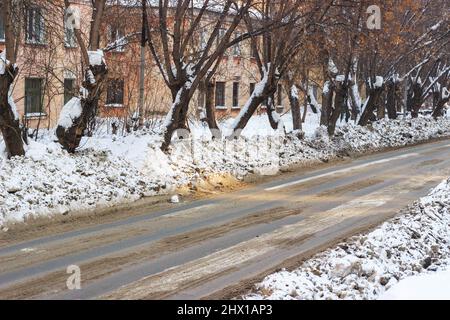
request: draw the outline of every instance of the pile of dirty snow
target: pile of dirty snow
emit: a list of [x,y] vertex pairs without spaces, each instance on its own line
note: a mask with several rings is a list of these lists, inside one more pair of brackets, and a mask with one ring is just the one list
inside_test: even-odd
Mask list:
[[392,121],[383,120],[366,127],[360,127],[353,124],[339,124],[335,137],[329,138],[325,127],[319,127],[312,131],[312,123],[305,127],[308,131],[304,138],[296,133],[285,134],[282,130],[272,131],[266,117],[259,116],[254,118],[239,139],[213,139],[205,133],[209,130],[197,122],[191,125],[194,139],[175,140],[168,155],[160,151],[161,137],[158,131],[144,129],[122,135],[115,135],[99,130],[93,137],[83,138],[80,149],[74,155],[63,151],[55,141],[54,133],[41,130],[40,137],[37,142],[30,142],[26,156],[8,160],[4,153],[0,151],[0,226],[9,221],[22,221],[36,216],[62,213],[101,206],[108,206],[156,194],[173,192],[177,187],[188,186],[193,190],[211,175],[231,175],[239,179],[249,174],[272,175],[292,165],[308,165],[352,154],[378,150],[388,147],[396,147],[450,135],[450,119],[443,118],[436,121],[431,118],[405,119]]
[[[374,231],[363,235],[355,236],[334,248],[318,254],[303,263],[299,268],[292,271],[284,270],[268,276],[256,286],[254,292],[243,298],[248,299],[393,299],[401,296],[408,297],[405,291],[410,283],[417,283],[417,288],[423,288],[427,278],[434,281],[427,284],[437,290],[449,293],[447,281],[437,282],[435,278],[448,279],[448,273],[436,273],[450,268],[450,178],[438,186],[427,196],[418,201],[402,214],[384,223]],[[424,278],[415,277],[423,274],[428,276]],[[425,293],[419,296],[424,297]]]
[[7,221],[20,221],[40,215],[59,214],[65,214],[72,210],[78,210],[110,205],[121,202],[132,201],[145,196],[155,195],[162,189],[166,188],[165,184],[151,176],[143,175],[125,159],[117,158],[112,161],[106,151],[82,151],[74,155],[69,154],[61,149],[58,144],[50,142],[46,144],[30,141],[24,157],[15,157],[9,160],[4,157],[0,157],[0,225]]

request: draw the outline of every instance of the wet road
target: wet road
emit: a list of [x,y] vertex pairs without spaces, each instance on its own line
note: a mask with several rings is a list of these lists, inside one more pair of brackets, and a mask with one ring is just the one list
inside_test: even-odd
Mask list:
[[[156,210],[150,207],[144,214],[82,228],[23,241],[19,238],[0,242],[0,298],[90,299],[95,298],[128,299],[197,299],[205,297],[220,298],[234,296],[243,292],[262,276],[283,266],[294,266],[302,259],[346,237],[365,230],[393,216],[402,208],[422,196],[450,174],[450,145],[448,140],[436,142],[363,157],[320,170],[277,176],[270,180],[239,191],[220,195],[207,199],[172,205]],[[81,271],[81,290],[68,290],[66,286],[67,275],[66,270],[69,265],[78,265]]]

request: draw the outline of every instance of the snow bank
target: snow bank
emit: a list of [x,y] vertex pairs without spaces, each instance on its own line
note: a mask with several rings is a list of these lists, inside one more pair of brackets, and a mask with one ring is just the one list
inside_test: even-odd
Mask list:
[[67,129],[71,127],[73,123],[73,120],[80,117],[82,112],[81,100],[77,97],[74,97],[66,103],[62,109],[59,118],[58,122],[58,126],[60,126]]
[[450,300],[450,270],[440,271],[434,273],[410,277],[400,281],[400,282],[392,287],[379,297],[379,300]]
[[152,177],[144,176],[124,159],[116,158],[112,161],[106,152],[82,151],[75,155],[69,154],[61,149],[58,144],[48,141],[44,144],[39,142],[30,141],[24,157],[17,157],[11,160],[0,157],[1,172],[0,177],[0,225],[7,221],[23,221],[36,216],[54,214],[64,214],[71,210],[78,210],[110,205],[120,202],[132,201],[142,197],[156,194],[161,187],[152,181]]
[[[297,269],[290,272],[285,270],[268,276],[256,287],[254,292],[244,298],[251,299],[375,299],[449,297],[450,272],[434,273],[450,268],[450,248],[448,244],[450,240],[450,179],[443,182],[426,197],[422,198],[409,208],[407,212],[384,223],[371,233],[353,237],[334,248],[318,254],[305,262]],[[414,277],[422,273],[427,275],[423,277]]]
[[[8,160],[5,155],[0,155],[0,226],[9,221],[23,221],[35,216],[64,213],[69,211],[113,205],[119,202],[131,201],[150,195],[173,193],[177,187],[189,185],[194,190],[197,183],[215,174],[230,174],[238,178],[251,174],[276,174],[279,170],[288,166],[316,163],[352,153],[362,153],[389,147],[403,146],[432,138],[450,136],[450,119],[421,118],[390,121],[384,120],[367,127],[361,127],[351,124],[342,124],[337,128],[335,137],[330,138],[325,127],[317,127],[319,115],[311,114],[305,124],[306,135],[303,140],[294,133],[286,135],[270,129],[266,115],[253,117],[238,140],[211,140],[208,128],[198,123],[191,124],[193,139],[175,140],[169,155],[160,152],[161,134],[145,129],[122,136],[98,132],[92,137],[82,139],[80,151],[73,155],[62,150],[50,133],[30,144],[25,157]],[[291,119],[286,115],[282,117],[288,131],[292,129]],[[232,125],[232,118],[221,126]],[[68,113],[72,115],[65,118],[72,120],[73,112]],[[78,105],[77,100],[73,100],[72,104]]]

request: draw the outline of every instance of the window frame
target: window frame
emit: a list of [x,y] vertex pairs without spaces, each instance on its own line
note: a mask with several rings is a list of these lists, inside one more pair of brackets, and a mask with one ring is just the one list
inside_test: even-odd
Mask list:
[[251,96],[253,93],[255,89],[256,84],[255,82],[251,82],[249,85],[249,95]]
[[[124,79],[116,78],[114,79],[109,79],[108,82],[106,93],[106,99],[105,106],[108,107],[123,107],[124,105],[125,91],[125,83]],[[116,90],[111,97],[111,84],[114,83],[114,89],[121,88],[121,94],[118,94]],[[120,82],[120,86],[116,85]],[[119,97],[121,99],[116,99]],[[113,99],[115,100],[110,100]]]
[[[64,78],[63,89],[64,87],[64,105],[69,101],[75,96],[75,83],[76,79],[72,78]],[[66,81],[71,81],[72,84],[71,89],[68,90],[68,89],[66,85]],[[68,97],[70,94],[70,98]]]
[[[233,52],[233,56],[240,57],[242,55],[242,51],[241,44],[242,43],[238,42],[232,47]],[[242,36],[242,33],[240,32],[236,32],[234,36],[234,40],[235,40]]]
[[[215,85],[215,107],[218,109],[222,109],[226,108],[226,95],[225,97],[226,91],[226,82],[218,81],[217,81]],[[221,90],[219,90],[217,89],[221,88]],[[219,102],[223,102],[224,103],[219,103]]]
[[[45,36],[45,21],[43,17],[43,13],[44,9],[38,6],[32,6],[26,9],[25,30],[25,43],[35,45],[46,45]],[[33,12],[33,19],[32,23],[30,23],[30,12]],[[39,32],[38,35],[35,29],[38,25],[39,27]],[[39,21],[36,21],[36,17],[39,17]],[[31,25],[32,25],[32,29],[30,30]]]
[[199,48],[202,53],[205,49],[206,49],[208,41],[208,35],[206,30],[202,30],[200,31]]
[[[44,115],[43,108],[43,83],[44,79],[42,78],[33,78],[29,77],[31,78],[25,78],[24,89],[25,92],[24,111],[25,116],[32,116],[37,114],[40,115]],[[33,110],[33,102],[31,101],[32,95],[30,98],[30,91],[33,92],[33,90],[34,90],[39,93],[37,97],[38,99],[38,103],[39,105],[37,110]],[[33,81],[39,81],[39,89],[31,88],[29,83]]]
[[[116,42],[117,40],[125,37],[125,34],[123,26],[110,24],[109,26],[108,24],[108,34],[109,42],[112,43]],[[121,45],[117,45],[113,50],[110,51],[120,53],[125,52],[126,43],[125,45],[125,43]]]
[[219,45],[226,33],[226,29],[224,28],[219,28],[217,35],[216,42],[216,46],[218,47]]
[[[78,46],[74,30],[64,26],[64,46],[67,48],[77,48]],[[69,35],[70,33],[70,37],[69,39]]]
[[232,108],[237,109],[241,108],[240,107],[239,103],[239,99],[240,83],[238,82],[233,82],[232,102]]

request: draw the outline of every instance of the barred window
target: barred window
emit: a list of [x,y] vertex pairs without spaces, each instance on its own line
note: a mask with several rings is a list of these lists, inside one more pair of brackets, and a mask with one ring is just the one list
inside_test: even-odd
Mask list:
[[65,80],[64,78],[64,105],[70,100],[74,97],[75,83],[75,79],[70,79],[66,78]]
[[108,83],[106,104],[111,106],[112,105],[123,105],[124,101],[124,80],[120,79],[110,79]]
[[25,114],[40,113],[42,112],[42,85],[43,79],[37,78],[25,78]]
[[215,95],[215,103],[217,107],[224,107],[225,105],[225,82],[216,82]]
[[38,7],[28,8],[26,15],[26,31],[25,29],[26,41],[27,43],[38,44],[44,44],[45,26],[44,21],[42,13],[42,9]]

